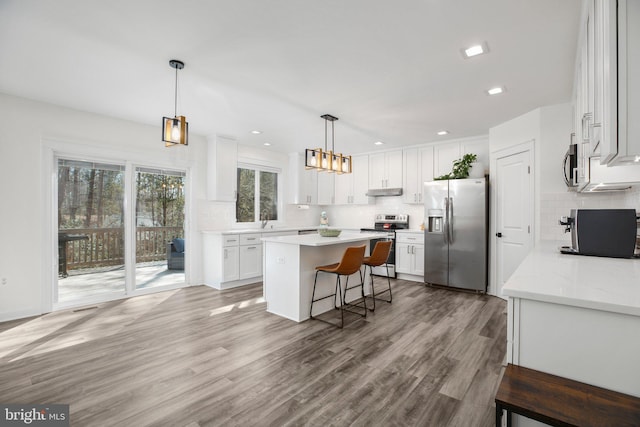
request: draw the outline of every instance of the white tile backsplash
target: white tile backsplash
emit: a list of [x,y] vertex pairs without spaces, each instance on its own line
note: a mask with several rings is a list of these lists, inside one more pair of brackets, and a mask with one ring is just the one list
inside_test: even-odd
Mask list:
[[633,208],[640,211],[640,188],[633,188],[624,192],[598,193],[588,193],[590,194],[572,192],[552,193],[543,193],[540,197],[540,234],[541,240],[560,240],[570,243],[570,235],[564,233],[564,227],[558,224],[559,217],[569,215],[570,209],[576,208],[599,209]]

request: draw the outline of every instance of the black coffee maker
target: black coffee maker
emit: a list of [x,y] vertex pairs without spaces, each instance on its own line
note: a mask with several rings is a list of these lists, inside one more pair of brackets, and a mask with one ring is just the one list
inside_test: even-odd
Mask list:
[[637,215],[635,209],[572,209],[569,216],[561,218],[560,224],[565,226],[565,232],[571,232],[572,246],[564,246],[560,248],[561,252],[573,254],[623,258],[632,258],[635,252],[637,231]]

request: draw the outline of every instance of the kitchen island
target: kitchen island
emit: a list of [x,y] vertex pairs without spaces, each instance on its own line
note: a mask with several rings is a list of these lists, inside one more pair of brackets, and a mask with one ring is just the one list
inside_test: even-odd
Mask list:
[[[308,319],[316,266],[339,262],[347,247],[366,244],[368,249],[370,240],[378,236],[374,233],[347,232],[343,231],[339,237],[322,237],[318,234],[271,237],[263,237],[263,276],[264,296],[267,303],[267,311],[298,322]],[[319,274],[316,295],[328,295],[335,291],[335,274]],[[331,310],[334,306],[330,298],[314,304],[314,315]],[[349,277],[349,285],[359,283],[361,277],[357,273]],[[347,294],[348,301],[360,295],[356,289]],[[368,293],[367,281],[365,277],[365,293]]]
[[[558,250],[559,242],[540,242],[526,258],[504,285],[503,292],[508,298],[507,339],[507,362],[627,394],[640,397],[640,370],[637,365],[640,358],[640,260],[561,254]],[[529,420],[521,419],[519,425],[535,425]]]

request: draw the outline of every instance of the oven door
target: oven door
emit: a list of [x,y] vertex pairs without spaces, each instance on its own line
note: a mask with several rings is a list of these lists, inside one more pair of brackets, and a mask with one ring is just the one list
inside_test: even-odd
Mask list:
[[372,274],[374,275],[387,277],[387,269],[388,271],[388,277],[394,278],[396,277],[395,266],[395,238],[388,235],[379,238],[371,239],[370,242],[370,253],[372,252],[375,246],[376,242],[381,241],[392,241],[391,251],[387,260],[387,266],[384,265],[372,268]]

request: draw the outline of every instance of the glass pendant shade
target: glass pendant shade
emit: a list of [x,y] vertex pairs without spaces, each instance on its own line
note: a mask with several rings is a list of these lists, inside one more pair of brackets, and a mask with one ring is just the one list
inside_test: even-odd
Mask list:
[[173,118],[163,117],[163,140],[167,147],[180,144],[181,145],[188,145],[188,124],[184,116],[179,116]]
[[350,156],[341,156],[342,162],[341,172],[338,173],[345,173],[347,174],[352,173],[352,157]]
[[321,169],[321,160],[323,151],[320,147],[315,149],[305,149],[305,169]]

